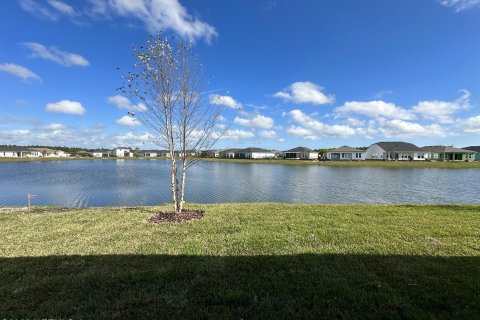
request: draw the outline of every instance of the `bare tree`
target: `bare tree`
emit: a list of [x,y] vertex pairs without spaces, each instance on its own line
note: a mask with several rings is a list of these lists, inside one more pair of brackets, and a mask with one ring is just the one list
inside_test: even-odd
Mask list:
[[226,128],[220,129],[219,122],[222,118],[222,108],[205,103],[202,94],[205,82],[204,75],[204,68],[195,54],[192,44],[181,40],[150,36],[144,45],[133,48],[135,61],[133,68],[126,76],[122,77],[123,86],[118,89],[138,103],[136,109],[128,112],[135,120],[144,124],[152,132],[152,142],[159,146],[168,150],[171,162],[171,185],[172,199],[175,213],[181,213],[185,200],[186,179],[188,168],[198,160],[194,157],[194,152],[200,150],[209,150],[222,135],[226,133]]

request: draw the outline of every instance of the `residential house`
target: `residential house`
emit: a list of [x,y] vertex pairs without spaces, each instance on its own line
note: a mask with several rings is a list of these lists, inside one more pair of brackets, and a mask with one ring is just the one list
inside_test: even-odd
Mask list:
[[474,151],[456,148],[449,146],[426,146],[421,149],[428,151],[428,157],[430,160],[443,161],[474,161],[477,153]]
[[471,151],[475,151],[476,153],[475,157],[475,161],[480,161],[480,146],[471,146],[467,147],[463,148],[463,149]]
[[364,156],[366,160],[396,160],[401,161],[416,160],[423,161],[426,159],[428,152],[424,150],[413,144],[404,142],[377,142],[368,147],[368,148],[365,152],[365,156]]
[[219,158],[222,150],[217,150],[211,149],[213,150],[207,150],[199,151],[199,153],[200,157],[215,158]]
[[347,146],[343,146],[338,148],[328,151],[326,155],[328,160],[333,160],[333,161],[337,160],[342,161],[349,161],[347,160],[356,161],[365,160],[365,151],[363,150]]
[[69,155],[69,154],[61,150],[56,150],[48,148],[29,148],[31,149],[40,152],[42,157],[68,157]]
[[231,148],[219,152],[220,159],[221,158],[235,158],[236,153],[241,149]]
[[40,152],[39,151],[24,147],[20,147],[14,146],[12,147],[0,147],[0,157],[16,158],[25,157],[40,157],[42,156]]
[[318,160],[318,153],[311,149],[304,147],[297,147],[283,152],[283,158],[286,159],[291,159],[310,160]]
[[100,158],[105,157],[109,157],[111,156],[111,152],[107,150],[96,150],[92,151],[88,154],[92,157]]
[[145,157],[157,157],[159,156],[159,152],[156,150],[141,150],[135,153],[136,156]]
[[251,147],[247,148],[238,150],[235,154],[235,158],[248,159],[270,159],[275,158],[275,152],[260,148]]
[[112,150],[112,156],[117,157],[133,157],[133,153],[130,148],[122,147],[118,147]]
[[[187,157],[195,157],[197,155],[197,151],[193,150],[186,150],[185,152]],[[183,157],[183,151],[181,150],[177,151],[175,151],[175,154],[179,157]]]

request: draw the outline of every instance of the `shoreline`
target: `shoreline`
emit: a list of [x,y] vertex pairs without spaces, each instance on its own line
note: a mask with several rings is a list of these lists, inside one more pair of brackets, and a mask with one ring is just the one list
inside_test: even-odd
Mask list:
[[[237,159],[215,158],[194,158],[195,161],[204,162],[244,163],[292,165],[303,166],[319,166],[342,167],[371,167],[394,168],[437,168],[460,169],[480,169],[480,161],[471,162],[457,161],[444,162],[422,161],[389,161],[373,160],[351,161],[327,161],[305,160],[268,159]],[[94,160],[95,161],[102,161],[123,160],[128,161],[151,160],[170,160],[166,157],[132,157],[118,158],[114,157],[106,158],[101,158],[89,157],[87,158],[0,158],[0,165],[3,163],[26,162],[38,162],[61,161],[73,161],[77,160],[82,161]]]

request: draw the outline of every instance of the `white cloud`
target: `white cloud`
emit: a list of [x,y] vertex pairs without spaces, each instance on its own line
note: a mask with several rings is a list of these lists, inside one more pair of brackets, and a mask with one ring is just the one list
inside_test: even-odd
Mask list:
[[259,132],[259,135],[264,138],[268,138],[270,139],[272,138],[276,138],[276,132],[273,130],[263,130]]
[[279,98],[283,99],[283,100],[300,104],[312,104],[316,105],[329,104],[333,103],[335,101],[335,97],[332,95],[327,95],[321,91],[325,90],[320,86],[308,81],[303,82],[297,82],[293,83],[283,90],[276,93],[272,96]]
[[393,93],[393,91],[391,90],[382,90],[384,91],[380,91],[374,94],[373,98],[376,100],[380,100],[384,98],[387,95],[389,95]]
[[0,142],[3,144],[12,144],[12,140],[13,141],[17,144],[27,138],[31,135],[31,131],[26,129],[17,129],[15,130],[8,130],[0,131]]
[[208,97],[210,98],[210,103],[213,105],[217,105],[226,106],[235,109],[240,109],[242,108],[242,104],[235,100],[233,97],[229,96],[224,96],[216,94],[212,94]]
[[141,126],[141,124],[138,120],[138,119],[133,118],[132,116],[125,115],[115,121],[115,123],[121,126],[130,127],[134,127]]
[[456,12],[458,12],[472,8],[480,5],[480,0],[437,0],[441,5],[454,8]]
[[247,139],[254,138],[254,133],[247,131],[235,129],[236,130],[227,130],[225,133],[220,139],[232,139],[236,140],[241,139]]
[[43,5],[38,1],[32,0],[20,0],[19,3],[21,8],[26,11],[34,15],[39,17],[48,19],[53,21],[58,20],[58,15],[54,12],[50,8]]
[[101,18],[112,20],[113,16],[118,16],[139,21],[142,25],[149,33],[156,34],[160,32],[170,30],[187,40],[194,41],[198,39],[204,39],[210,43],[218,34],[215,27],[188,12],[186,8],[177,0],[90,0],[83,4],[83,8],[75,8],[65,2],[58,0],[47,0],[47,3],[34,0],[18,0],[22,9],[38,17],[56,21],[63,16],[68,18],[79,25],[79,18],[97,20]]
[[42,80],[39,76],[30,70],[23,66],[11,63],[2,63],[4,64],[0,64],[0,72],[5,72],[13,75],[20,78],[24,81],[32,80],[36,80],[41,82]]
[[379,118],[398,119],[407,120],[416,118],[412,112],[402,108],[392,103],[388,103],[381,100],[375,100],[373,101],[368,101],[364,102],[360,101],[349,101],[341,106],[336,108],[334,112],[341,114],[347,114],[351,113],[363,115],[372,118]]
[[324,136],[335,137],[349,137],[362,134],[365,134],[365,130],[361,128],[354,128],[347,125],[327,124],[323,123],[304,113],[300,110],[293,110],[288,113],[291,119],[296,122],[298,126],[293,125],[288,128],[287,133],[297,136],[300,136],[310,140],[317,140]]
[[383,122],[377,132],[388,138],[393,137],[417,137],[421,136],[425,137],[434,136],[444,137],[449,134],[446,130],[437,124],[423,125],[406,121],[396,119]]
[[112,146],[128,146],[132,147],[139,146],[144,146],[145,144],[152,143],[154,137],[149,133],[139,133],[127,132],[129,133],[116,134],[110,135],[105,138],[111,140],[107,143]]
[[354,117],[348,117],[346,121],[349,125],[357,127],[360,127],[365,125],[365,121]]
[[75,16],[76,14],[74,8],[67,4],[61,1],[57,0],[48,0],[49,5],[61,13],[68,16]]
[[462,126],[464,131],[468,133],[480,133],[480,115],[472,117],[471,117],[462,122],[461,125]]
[[116,96],[111,96],[107,98],[107,103],[111,104],[115,106],[120,109],[124,109],[130,111],[146,111],[147,107],[142,103],[134,104],[127,98],[123,96],[119,95],[114,95]]
[[[157,33],[162,31],[171,30],[182,37],[191,41],[202,38],[209,42],[218,35],[216,29],[211,25],[188,13],[186,8],[177,0],[108,0],[110,1],[103,0],[102,4],[94,4],[93,9],[96,14],[108,15],[112,13],[121,16],[129,18],[133,17],[140,20],[149,33]],[[94,2],[102,2],[98,0]]]
[[45,126],[46,131],[47,130],[51,130],[53,131],[58,130],[62,130],[66,129],[66,126],[62,124],[58,123],[52,123],[50,124]]
[[273,127],[274,125],[274,121],[272,118],[258,114],[251,114],[243,113],[248,116],[245,118],[235,117],[234,119],[234,123],[237,124],[248,127],[253,128],[269,129]]
[[424,118],[432,120],[440,121],[440,123],[453,123],[454,121],[452,115],[461,110],[469,109],[470,105],[469,101],[470,93],[466,90],[462,90],[463,95],[457,100],[452,102],[435,100],[431,101],[422,101],[417,104],[413,109],[414,112],[421,114]]
[[86,110],[82,105],[80,102],[73,101],[67,100],[62,100],[57,102],[51,103],[47,103],[45,111],[48,112],[52,112],[69,114],[78,115],[83,115],[86,111]]
[[62,51],[57,48],[52,46],[48,47],[38,43],[32,42],[23,42],[22,45],[26,47],[32,51],[31,57],[36,57],[51,61],[66,67],[75,66],[89,66],[90,64],[85,58],[78,54]]

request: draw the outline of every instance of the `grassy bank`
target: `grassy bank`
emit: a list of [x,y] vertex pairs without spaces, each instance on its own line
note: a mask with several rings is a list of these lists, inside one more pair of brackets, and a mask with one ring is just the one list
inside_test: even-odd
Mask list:
[[[316,165],[323,166],[346,167],[380,167],[403,168],[429,168],[470,169],[480,169],[480,162],[442,162],[420,161],[335,161],[316,161],[296,160],[274,159],[229,159],[207,158],[199,158],[196,160],[214,162],[241,163],[276,164],[297,165]],[[5,162],[24,162],[47,161],[61,161],[65,160],[69,161],[78,160],[95,160],[100,161],[117,160],[119,159],[114,157],[108,158],[100,158],[86,157],[84,158],[0,158],[0,163]],[[168,160],[168,158],[145,158],[134,157],[130,158],[120,158],[123,160],[148,160],[157,159]]]
[[83,209],[60,211],[45,209],[36,214],[10,209],[0,209],[2,232],[0,239],[0,318],[216,318],[220,319],[231,318],[399,318],[477,318],[480,310],[480,206],[470,205],[437,206],[433,205],[301,205],[279,204],[226,204],[222,205],[194,205],[206,211],[202,220],[176,225],[152,225],[145,220],[163,207]]

